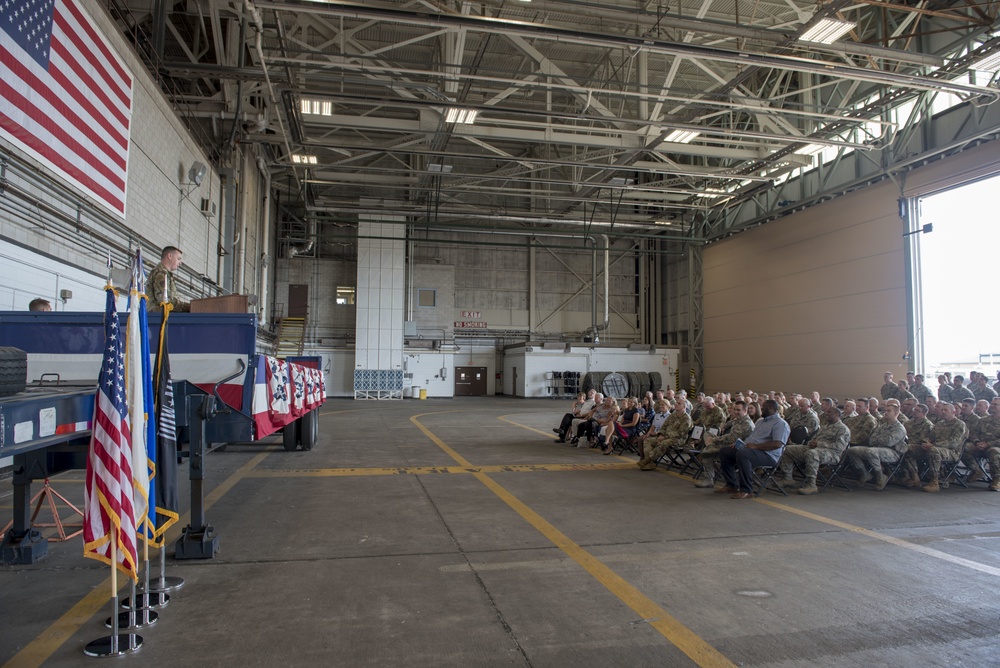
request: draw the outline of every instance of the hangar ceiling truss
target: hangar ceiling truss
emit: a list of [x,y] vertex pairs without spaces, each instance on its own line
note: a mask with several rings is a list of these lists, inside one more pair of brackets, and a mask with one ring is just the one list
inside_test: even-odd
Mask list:
[[[1000,97],[993,73],[979,69],[982,58],[1000,51],[997,29],[998,2],[964,1],[636,0],[486,0],[340,1],[107,0],[113,15],[213,160],[227,166],[242,145],[259,144],[286,206],[320,235],[324,223],[345,225],[366,214],[372,203],[413,225],[439,229],[529,231],[533,229],[659,238],[668,243],[705,239],[736,223],[733,211],[741,207],[773,208],[777,198],[802,198],[814,194],[782,188],[789,178],[815,167],[819,156],[867,155],[868,162],[886,170],[892,143],[916,129],[896,112],[907,104],[918,111],[933,98],[951,95],[974,119]],[[807,31],[828,19],[854,24],[831,45],[802,40]]]

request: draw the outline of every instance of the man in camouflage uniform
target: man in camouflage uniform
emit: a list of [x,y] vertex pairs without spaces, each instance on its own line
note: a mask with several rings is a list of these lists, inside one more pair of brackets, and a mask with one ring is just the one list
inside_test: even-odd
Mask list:
[[927,406],[923,404],[919,404],[913,408],[914,418],[904,424],[909,443],[921,443],[929,439],[935,425],[927,417]]
[[927,398],[933,396],[933,394],[930,389],[924,383],[924,376],[920,374],[916,374],[914,377],[914,382],[910,388],[910,391],[920,404],[922,403],[926,404]]
[[735,402],[730,410],[730,418],[724,423],[719,436],[706,435],[703,439],[705,444],[699,457],[704,469],[704,475],[694,483],[697,488],[713,488],[718,465],[718,458],[720,447],[732,447],[737,439],[746,439],[753,430],[753,422],[747,415],[747,403],[741,400]]
[[962,400],[958,419],[965,423],[967,429],[971,431],[973,425],[981,419],[981,417],[975,413],[975,407],[976,401],[972,397]]
[[971,427],[962,458],[964,464],[971,472],[967,482],[975,482],[981,479],[983,474],[979,464],[979,460],[986,459],[989,463],[992,479],[989,489],[993,491],[1000,491],[1000,398],[995,398],[990,402],[989,415],[977,422]]
[[799,465],[803,470],[805,478],[798,492],[804,495],[817,493],[816,480],[819,466],[824,465],[835,466],[839,461],[850,440],[850,430],[841,420],[841,410],[832,405],[826,412],[827,423],[804,445],[787,445],[779,468],[783,478],[782,484],[793,486],[793,470],[795,465]]
[[884,383],[881,388],[880,391],[881,398],[884,400],[892,398],[898,398],[899,387],[893,380],[893,374],[890,372],[884,372]]
[[883,414],[879,409],[879,400],[874,397],[870,397],[868,400],[870,414],[878,420],[882,420]]
[[819,430],[819,420],[817,414],[811,409],[811,400],[804,397],[798,398],[796,410],[791,411],[786,420],[793,435],[797,427],[801,427],[810,436]]
[[951,402],[953,392],[950,377],[942,373],[938,378],[939,385],[937,395],[938,400],[942,402]]
[[[836,402],[831,397],[825,397],[818,400],[819,408],[816,410],[819,424],[821,428],[828,423],[828,413],[829,409],[836,406]],[[816,405],[817,401],[814,401],[814,405]],[[841,418],[844,418],[843,412]]]
[[709,429],[721,429],[726,420],[726,415],[724,410],[716,404],[715,398],[711,396],[705,396],[702,401],[702,409],[696,420],[692,417],[694,424],[702,426],[706,435]]
[[898,420],[900,408],[897,400],[888,400],[884,417],[871,432],[867,445],[849,448],[847,455],[849,464],[858,472],[859,485],[863,485],[871,479],[869,468],[875,473],[875,485],[877,490],[882,491],[889,480],[882,470],[882,463],[894,464],[906,453],[906,430]]
[[932,480],[921,488],[927,492],[938,492],[940,488],[939,480],[940,466],[943,461],[953,462],[958,458],[968,432],[967,425],[956,417],[954,407],[950,404],[943,404],[941,411],[942,420],[934,426],[930,438],[920,443],[911,444],[906,455],[906,464],[907,477],[904,483],[910,487],[920,486],[918,464],[923,460],[927,461]]
[[989,415],[990,401],[984,400],[977,400],[976,405],[974,412],[981,418],[985,418]]
[[172,246],[166,246],[161,252],[160,262],[150,271],[146,281],[147,307],[149,311],[159,311],[162,303],[168,302],[173,304],[173,310],[180,312],[186,312],[190,310],[190,304],[180,300],[177,296],[174,277],[174,272],[181,266],[183,255],[181,250]]
[[683,447],[687,442],[693,423],[685,408],[685,404],[681,401],[677,401],[674,405],[674,410],[655,436],[645,441],[643,445],[644,456],[638,460],[637,464],[642,471],[655,470],[657,462],[668,449],[675,449]]
[[926,417],[935,425],[940,419],[937,409],[939,403],[932,394],[927,399],[924,403],[925,403],[928,409]]
[[[852,401],[845,402],[845,416],[842,421],[849,428],[851,435],[849,447],[854,447],[867,445],[868,438],[878,423],[877,419],[870,414],[866,398],[859,398],[856,402]],[[849,414],[848,407],[850,407],[850,411],[853,415]]]
[[971,390],[964,385],[964,377],[960,375],[955,375],[952,383],[951,400],[953,403],[957,403],[967,398],[975,398]]
[[988,402],[998,396],[996,391],[987,384],[987,377],[983,374],[979,374],[975,383],[972,389],[974,397],[977,401],[984,400]]

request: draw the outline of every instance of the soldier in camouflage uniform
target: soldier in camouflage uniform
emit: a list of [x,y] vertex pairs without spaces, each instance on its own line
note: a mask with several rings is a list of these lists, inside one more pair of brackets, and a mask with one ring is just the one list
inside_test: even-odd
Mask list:
[[852,415],[843,418],[843,422],[849,428],[851,435],[849,446],[854,447],[867,445],[868,439],[870,435],[878,423],[878,420],[870,414],[866,398],[859,398],[856,402],[852,401],[845,402],[845,413],[848,406],[852,407],[856,412]]
[[928,407],[923,404],[919,404],[913,408],[914,418],[904,424],[909,443],[920,443],[929,440],[935,424],[927,418]]
[[718,464],[718,456],[720,448],[733,446],[737,439],[746,439],[752,431],[754,423],[747,415],[747,405],[745,401],[736,401],[730,410],[730,418],[724,423],[719,436],[706,435],[703,439],[705,444],[699,457],[704,469],[704,475],[695,482],[695,486],[701,488],[709,488],[713,487]]
[[714,397],[708,396],[702,400],[702,409],[697,419],[693,420],[694,424],[702,426],[706,435],[709,429],[721,430],[722,427],[726,420],[726,413],[721,407],[717,405]]
[[817,414],[811,409],[811,400],[802,396],[798,400],[796,409],[792,410],[786,419],[790,429],[794,434],[795,427],[802,427],[806,432],[810,436],[818,431],[819,427],[819,420]]
[[975,399],[968,398],[961,401],[960,411],[957,418],[966,424],[967,429],[971,431],[975,423],[979,421],[981,417],[975,413]]
[[954,406],[945,403],[941,411],[942,420],[935,425],[930,438],[920,443],[910,444],[905,463],[907,474],[905,484],[910,487],[920,486],[918,464],[926,459],[932,480],[922,487],[923,491],[936,492],[940,490],[939,480],[940,466],[943,461],[953,462],[957,459],[965,441],[968,430],[965,424],[955,416]]
[[832,405],[826,412],[826,424],[804,445],[787,445],[779,467],[783,478],[783,484],[793,485],[793,469],[796,464],[802,467],[805,478],[798,492],[805,495],[817,493],[816,481],[819,465],[837,465],[850,440],[850,430],[841,420],[841,410]]
[[907,448],[905,427],[898,420],[900,409],[898,401],[888,399],[884,418],[878,423],[869,436],[867,446],[850,447],[847,454],[849,463],[859,474],[859,485],[863,485],[871,479],[869,468],[875,473],[875,485],[877,490],[883,490],[889,479],[882,470],[882,463],[895,464],[905,453]]
[[951,402],[953,392],[951,382],[949,377],[941,373],[938,377],[939,385],[937,395],[938,400],[942,402]]
[[924,383],[924,376],[920,374],[916,374],[914,377],[914,382],[911,386],[910,391],[919,403],[927,403],[927,398],[933,396],[933,394],[930,389]]
[[655,470],[657,460],[669,449],[681,448],[685,445],[693,425],[691,418],[687,413],[685,404],[678,400],[674,406],[674,410],[655,436],[645,441],[643,445],[644,456],[638,460],[637,464],[642,471]]
[[927,398],[928,399],[924,402],[928,408],[927,419],[935,425],[940,419],[937,409],[939,403],[933,395],[932,395]]
[[893,380],[893,374],[890,372],[884,372],[884,383],[880,389],[880,393],[882,400],[893,398],[898,398],[899,387]]
[[979,374],[972,390],[975,398],[978,401],[983,400],[990,401],[998,396],[996,391],[987,384],[987,377],[983,374]]
[[964,377],[960,375],[956,375],[953,380],[951,394],[951,402],[956,403],[968,398],[975,398],[971,390],[964,386]]
[[[820,407],[816,410],[820,429],[828,423],[828,412],[830,408],[836,406],[835,400],[829,397],[824,397],[818,401]],[[817,405],[815,401],[813,405]]]
[[992,479],[989,489],[993,491],[1000,491],[1000,398],[994,398],[991,402],[988,416],[980,420],[971,428],[962,459],[964,464],[971,472],[968,482],[975,482],[982,478],[982,471],[977,460],[985,459],[989,462],[990,472]]
[[174,277],[174,272],[182,265],[183,254],[181,250],[172,246],[166,246],[161,253],[161,261],[150,271],[146,282],[147,308],[151,311],[157,311],[161,309],[161,303],[173,303],[173,310],[180,312],[186,312],[190,310],[190,304],[180,300],[177,296]]

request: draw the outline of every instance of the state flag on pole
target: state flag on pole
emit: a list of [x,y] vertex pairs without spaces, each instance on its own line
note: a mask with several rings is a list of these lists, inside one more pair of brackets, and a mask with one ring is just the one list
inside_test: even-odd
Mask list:
[[155,532],[154,545],[162,546],[166,530],[179,519],[176,429],[175,409],[168,349],[168,319],[172,306],[165,303],[159,338],[156,381],[157,471],[154,479],[156,500],[155,513]]
[[[148,329],[144,332],[144,302],[140,291],[142,271],[140,256],[138,252],[133,261],[130,287],[128,327],[126,341],[125,374],[126,393],[129,407],[132,444],[132,467],[134,506],[136,527],[143,534],[150,507],[155,507],[150,498],[150,469],[147,419],[152,419],[151,403],[147,408],[147,397],[152,400],[151,377],[144,377],[144,369],[148,374]],[[143,358],[144,348],[147,354],[145,364]],[[144,533],[150,538],[152,533]],[[144,346],[143,338],[147,339]]]
[[132,75],[77,0],[4,0],[0,7],[0,135],[120,218],[124,217],[134,81]]
[[108,289],[105,319],[105,348],[96,397],[91,442],[89,446],[85,481],[84,532],[84,556],[111,564],[112,540],[116,546],[116,567],[137,580],[137,553],[131,465],[131,438],[124,378],[124,337],[120,327],[113,289],[109,285]]

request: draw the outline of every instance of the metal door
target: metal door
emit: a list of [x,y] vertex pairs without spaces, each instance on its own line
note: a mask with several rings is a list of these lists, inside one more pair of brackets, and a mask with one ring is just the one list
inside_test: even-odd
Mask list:
[[455,396],[486,396],[487,392],[487,367],[455,367]]

